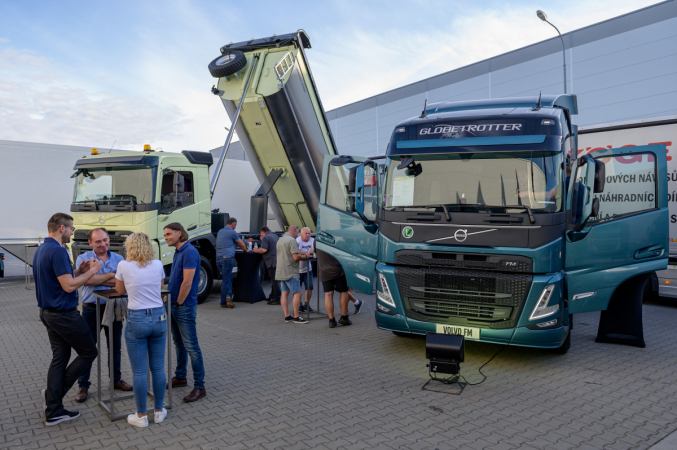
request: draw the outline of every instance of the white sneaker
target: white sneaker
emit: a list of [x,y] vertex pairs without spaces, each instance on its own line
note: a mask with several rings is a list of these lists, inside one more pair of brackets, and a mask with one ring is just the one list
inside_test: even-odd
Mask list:
[[164,421],[167,416],[168,412],[164,407],[160,412],[155,411],[154,414],[154,422],[156,423],[160,423]]
[[46,419],[46,407],[47,409],[46,400],[46,391],[44,388],[41,392],[42,401],[43,413],[45,416]]
[[147,415],[143,417],[138,417],[138,413],[133,413],[129,415],[128,414],[127,421],[128,423],[134,426],[142,428],[144,427],[148,427],[149,424]]

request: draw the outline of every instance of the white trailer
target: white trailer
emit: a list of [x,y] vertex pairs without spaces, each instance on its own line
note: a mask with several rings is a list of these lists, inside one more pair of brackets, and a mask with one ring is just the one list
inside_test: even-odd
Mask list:
[[[666,297],[677,298],[677,115],[658,118],[644,119],[582,127],[579,130],[579,137],[578,154],[580,155],[604,149],[631,146],[658,144],[665,144],[667,150],[669,205],[670,214],[669,237],[669,265],[667,270],[657,272],[653,282],[653,290],[657,289],[660,296]],[[641,201],[641,196],[645,194],[641,180],[623,180],[627,185],[632,201]],[[605,207],[607,213],[613,214],[613,202],[602,202],[601,212]],[[619,176],[622,174],[607,174],[607,182],[610,176]]]

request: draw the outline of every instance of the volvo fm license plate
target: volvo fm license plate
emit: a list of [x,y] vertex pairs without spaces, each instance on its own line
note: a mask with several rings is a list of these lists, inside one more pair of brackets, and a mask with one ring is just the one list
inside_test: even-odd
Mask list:
[[468,327],[454,325],[442,324],[436,324],[436,332],[442,334],[446,334],[463,336],[465,339],[478,340],[480,339],[480,328]]

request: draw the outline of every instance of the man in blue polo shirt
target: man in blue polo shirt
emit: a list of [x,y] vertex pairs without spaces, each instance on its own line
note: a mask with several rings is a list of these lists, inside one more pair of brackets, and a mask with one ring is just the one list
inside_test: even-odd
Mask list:
[[[96,228],[88,232],[88,243],[94,249],[78,256],[76,263],[76,268],[86,261],[96,258],[101,262],[103,268],[82,287],[82,316],[87,323],[94,341],[96,343],[101,331],[97,330],[96,303],[94,291],[111,289],[115,287],[115,276],[119,262],[124,261],[123,257],[109,250],[110,241],[108,231],[104,228]],[[122,321],[113,321],[113,351],[114,367],[113,376],[114,388],[124,391],[131,391],[133,387],[121,379],[121,355]],[[79,390],[75,397],[75,401],[81,403],[86,401],[88,397],[90,371],[86,371],[78,380]],[[108,344],[106,348],[110,349],[109,327],[103,327]],[[106,300],[100,300],[100,313],[102,317],[106,307]],[[101,316],[98,322],[101,323]]]
[[230,217],[227,221],[226,227],[218,231],[216,239],[216,261],[222,277],[221,296],[221,301],[220,306],[223,308],[234,308],[235,306],[232,302],[232,272],[234,264],[234,257],[237,245],[246,253],[248,250],[236,231],[237,221],[234,217]]
[[[62,213],[52,215],[48,223],[48,236],[35,253],[33,264],[37,300],[40,311],[40,318],[47,330],[53,354],[47,377],[47,388],[41,392],[43,400],[43,410],[46,419],[45,425],[52,426],[62,422],[79,418],[80,412],[68,411],[63,407],[63,398],[80,376],[91,369],[92,363],[98,354],[87,324],[77,310],[78,302],[77,290],[101,270],[101,262],[95,259],[84,261],[74,272],[67,251],[62,245],[69,242],[74,230],[72,216]],[[71,349],[75,350],[78,356],[69,364]]]
[[172,223],[164,227],[164,237],[168,245],[176,248],[171,269],[169,288],[171,295],[171,317],[172,335],[176,349],[177,361],[175,375],[172,379],[172,387],[178,387],[187,386],[187,360],[190,355],[194,379],[194,388],[188,396],[184,397],[183,402],[193,402],[206,395],[204,382],[205,370],[201,350],[198,342],[196,326],[197,302],[197,293],[199,280],[200,256],[197,250],[188,242],[188,234],[180,223]]

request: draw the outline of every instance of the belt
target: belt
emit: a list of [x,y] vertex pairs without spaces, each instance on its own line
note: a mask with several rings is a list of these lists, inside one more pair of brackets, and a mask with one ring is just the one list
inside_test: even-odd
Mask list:
[[56,313],[61,314],[73,312],[77,310],[77,308],[73,308],[66,310],[60,310],[53,308],[43,308],[43,312],[44,311],[52,313]]
[[[96,304],[94,303],[83,303],[82,305],[83,307],[92,308],[96,308]],[[100,303],[101,308],[106,306],[106,303]]]

